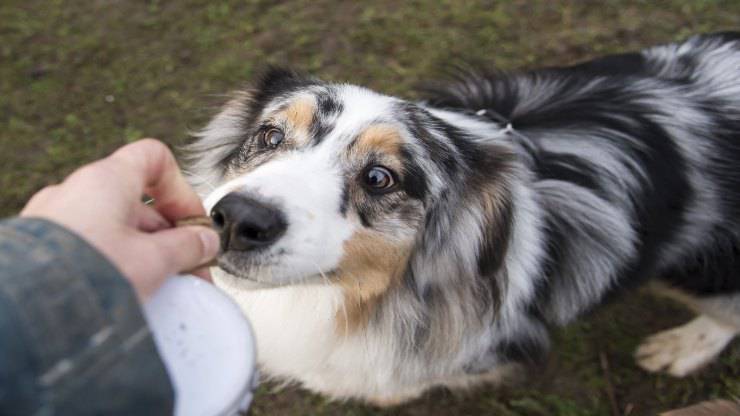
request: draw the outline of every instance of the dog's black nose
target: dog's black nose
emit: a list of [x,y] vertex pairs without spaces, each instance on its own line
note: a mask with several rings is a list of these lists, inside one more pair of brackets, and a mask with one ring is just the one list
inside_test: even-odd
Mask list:
[[211,216],[214,224],[220,234],[222,250],[246,251],[268,246],[278,240],[287,228],[287,224],[281,211],[247,196],[236,193],[230,193],[221,199],[211,210]]

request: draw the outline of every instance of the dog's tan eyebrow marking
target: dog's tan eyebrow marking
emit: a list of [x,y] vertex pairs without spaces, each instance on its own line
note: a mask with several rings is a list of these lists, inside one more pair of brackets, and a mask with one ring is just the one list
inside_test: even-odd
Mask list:
[[306,97],[301,97],[290,104],[286,110],[287,120],[293,124],[293,126],[303,128],[307,130],[309,129],[314,118],[316,110],[316,104],[314,99]]
[[380,152],[387,155],[392,156],[401,157],[401,151],[403,143],[402,137],[398,128],[388,124],[374,124],[365,129],[358,137],[353,146],[353,151],[364,153]]
[[293,139],[300,145],[308,144],[311,127],[314,121],[317,109],[316,99],[309,96],[302,96],[295,99],[291,102],[281,111],[276,114],[274,118],[283,119],[289,124],[289,128],[295,133]]

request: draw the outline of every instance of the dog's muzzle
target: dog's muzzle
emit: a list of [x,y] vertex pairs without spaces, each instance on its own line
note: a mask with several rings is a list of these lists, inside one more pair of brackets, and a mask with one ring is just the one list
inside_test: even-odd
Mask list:
[[283,212],[275,207],[243,194],[233,192],[223,197],[213,208],[210,214],[216,229],[219,233],[221,238],[221,248],[223,252],[230,251],[250,251],[268,247],[277,241],[285,233],[287,226]]

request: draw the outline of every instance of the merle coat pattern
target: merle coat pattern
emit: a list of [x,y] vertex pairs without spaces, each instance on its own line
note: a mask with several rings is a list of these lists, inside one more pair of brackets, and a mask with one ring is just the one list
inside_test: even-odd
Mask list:
[[[663,283],[665,292],[688,303],[701,314],[689,324],[651,337],[636,352],[638,363],[650,371],[664,370],[679,377],[699,368],[715,357],[740,329],[740,35],[720,33],[565,67],[511,73],[465,71],[454,81],[434,87],[426,101],[415,103],[345,84],[333,84],[275,68],[252,86],[236,95],[189,146],[189,174],[221,228],[223,248],[213,277],[240,303],[256,328],[260,364],[268,374],[338,398],[354,397],[389,405],[413,398],[432,386],[462,387],[499,379],[506,370],[523,363],[535,364],[548,348],[547,328],[568,323],[615,293],[652,279]],[[253,206],[275,220],[271,229],[243,212]]]

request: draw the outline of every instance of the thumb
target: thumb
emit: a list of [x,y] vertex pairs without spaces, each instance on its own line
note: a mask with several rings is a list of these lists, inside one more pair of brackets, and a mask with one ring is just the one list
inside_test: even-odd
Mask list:
[[199,226],[187,226],[163,230],[149,235],[158,249],[164,264],[165,272],[169,275],[195,269],[209,262],[217,255],[220,243],[218,234],[210,228]]

